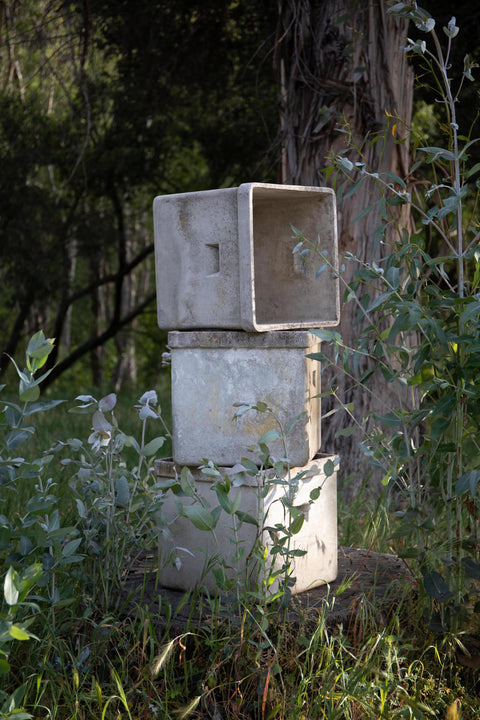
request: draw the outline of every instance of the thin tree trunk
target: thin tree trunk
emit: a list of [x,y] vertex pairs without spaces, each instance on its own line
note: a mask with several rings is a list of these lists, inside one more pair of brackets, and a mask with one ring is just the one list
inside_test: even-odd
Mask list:
[[42,384],[42,390],[51,385],[62,373],[69,369],[79,360],[87,354],[98,348],[101,348],[109,340],[115,337],[115,335],[130,324],[133,320],[146,311],[148,307],[154,304],[156,297],[156,292],[151,292],[148,296],[129,313],[123,317],[117,319],[113,318],[107,328],[98,335],[91,335],[85,342],[78,346],[71,352],[69,356],[59,361],[57,365],[53,368],[51,373]]
[[17,347],[24,336],[24,327],[31,309],[33,293],[30,289],[22,300],[18,308],[14,323],[4,349],[0,354],[0,375],[4,372],[9,362],[9,357],[14,357]]
[[[90,298],[92,322],[92,337],[97,337],[101,335],[105,326],[106,317],[105,300],[105,286],[98,285],[92,292]],[[90,365],[92,382],[95,387],[102,387],[104,379],[104,362],[105,348],[101,345],[94,344],[90,349]],[[101,257],[100,253],[96,253],[91,257],[90,268],[90,277],[97,283],[100,276],[99,267],[101,263]]]
[[[279,18],[276,61],[281,87],[281,135],[282,155],[280,172],[282,182],[305,185],[325,185],[322,169],[328,164],[327,155],[345,150],[345,134],[339,130],[348,123],[370,166],[378,171],[391,171],[404,178],[408,165],[408,143],[398,144],[398,136],[386,135],[385,142],[370,143],[374,135],[385,127],[386,112],[397,113],[410,124],[413,89],[413,74],[404,52],[407,24],[387,14],[387,4],[381,0],[279,0]],[[338,205],[339,253],[351,252],[361,260],[370,262],[374,259],[373,238],[379,221],[372,212],[356,222],[351,222],[372,201],[365,186]],[[342,487],[346,496],[357,490],[365,475],[365,469],[359,463],[359,436],[336,439],[336,432],[348,423],[344,413],[338,413],[322,423],[323,451],[340,453],[344,477],[351,476],[353,480]],[[345,377],[338,373],[339,391],[345,402],[353,402],[355,415],[366,417],[372,409],[368,395],[361,389],[347,390]],[[344,309],[340,329],[344,342],[354,346],[358,330],[351,311]],[[352,151],[347,155],[353,163],[358,159]]]

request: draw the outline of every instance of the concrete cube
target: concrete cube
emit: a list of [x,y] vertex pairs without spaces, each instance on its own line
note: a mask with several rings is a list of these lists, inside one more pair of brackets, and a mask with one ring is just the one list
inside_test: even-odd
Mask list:
[[234,188],[161,196],[153,200],[158,322],[163,329],[242,329],[246,331],[262,331],[306,328],[336,325],[339,321],[339,284],[328,269],[316,276],[323,263],[315,253],[305,256],[292,252],[298,241],[292,229],[297,228],[321,251],[326,251],[333,266],[337,268],[337,235],[335,193],[329,188],[247,183]]
[[[296,580],[291,592],[297,593],[337,579],[337,476],[338,458],[325,456],[312,461],[302,468],[294,468],[277,478],[277,483],[268,484],[268,472],[253,478],[246,474],[238,475],[238,468],[220,468],[222,482],[227,474],[232,484],[229,496],[233,503],[239,493],[237,509],[253,517],[258,525],[243,522],[238,529],[238,543],[234,541],[233,524],[240,522],[222,509],[214,534],[210,531],[197,529],[188,518],[181,516],[172,492],[167,495],[163,510],[171,537],[169,545],[161,541],[167,558],[175,547],[174,553],[181,561],[180,568],[168,562],[159,574],[162,586],[188,591],[198,586],[215,593],[216,583],[211,571],[220,557],[230,568],[225,571],[228,578],[237,577],[244,583],[248,574],[251,581],[261,582],[265,578],[264,569],[255,562],[252,550],[259,537],[268,549],[272,547],[271,537],[265,528],[273,528],[280,538],[285,534],[276,528],[277,524],[288,527],[291,520],[286,513],[282,498],[293,499],[293,506],[304,513],[305,519],[300,531],[292,536],[290,549],[307,551],[305,555],[293,558],[292,573]],[[219,505],[214,487],[214,481],[199,470],[190,468],[192,481],[198,497],[212,509]],[[168,480],[180,474],[181,468],[171,461],[159,460],[156,464],[156,474],[162,480]],[[274,568],[280,568],[282,560],[271,555],[267,560]],[[310,503],[310,492],[317,488],[321,489],[317,499]],[[199,501],[188,497],[176,501],[188,505]],[[327,476],[324,469],[326,461],[336,468]],[[274,591],[279,583],[273,583],[269,591]]]
[[287,455],[292,465],[304,465],[318,452],[321,442],[320,362],[305,357],[307,353],[320,351],[320,341],[312,334],[305,331],[278,331],[267,333],[248,333],[240,331],[172,331],[168,337],[171,350],[172,382],[173,458],[177,463],[190,466],[200,465],[206,457],[221,465],[235,465],[243,457],[258,461],[258,452],[248,451],[268,431],[279,428],[273,413],[250,410],[235,419],[236,403],[255,404],[262,401],[275,413],[284,429],[295,417],[300,416],[286,439],[287,450],[280,439],[268,443],[271,454],[278,458]]

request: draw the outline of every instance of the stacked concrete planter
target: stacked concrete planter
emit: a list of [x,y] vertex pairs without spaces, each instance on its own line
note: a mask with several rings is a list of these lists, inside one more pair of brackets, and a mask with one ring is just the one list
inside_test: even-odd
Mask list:
[[[251,411],[234,420],[235,404],[253,405],[261,401],[271,408],[284,427],[295,417],[299,417],[287,439],[290,472],[258,502],[258,486],[242,487],[241,510],[250,514],[255,507],[261,528],[265,517],[269,526],[283,507],[280,497],[288,491],[288,477],[302,476],[294,502],[306,511],[302,533],[295,537],[295,547],[309,551],[294,562],[293,573],[297,578],[293,593],[334,579],[337,573],[336,472],[330,473],[335,457],[316,457],[321,442],[320,365],[305,356],[319,349],[319,340],[306,329],[336,325],[339,320],[339,283],[328,270],[317,276],[318,264],[292,253],[297,241],[291,226],[299,229],[309,240],[317,241],[336,267],[337,249],[335,198],[330,189],[248,183],[237,188],[157,197],[154,202],[155,248],[159,326],[169,330],[172,365],[173,460],[157,463],[159,476],[169,478],[183,465],[190,467],[198,494],[216,505],[211,480],[196,469],[206,459],[212,460],[229,477],[236,474],[241,459],[259,460],[253,448],[264,433],[278,427],[272,414]],[[213,590],[212,576],[203,574],[206,560],[220,552],[229,563],[233,556],[225,517],[218,548],[212,546],[213,539],[208,532],[199,533],[188,521],[179,520],[171,525],[175,544],[193,552],[182,557],[182,568],[167,568],[162,581],[167,585],[187,590],[199,583]],[[257,533],[245,523],[240,540],[247,545],[243,557],[248,557]],[[272,455],[279,459],[285,456],[284,444],[278,440],[268,444]],[[309,491],[321,487],[319,499],[312,505],[308,505]],[[176,513],[175,504],[166,504],[166,513]],[[260,472],[253,485],[265,480]]]
[[[255,461],[256,455],[248,450],[274,425],[271,414],[250,412],[235,419],[235,402],[254,405],[258,400],[266,403],[276,414],[285,428],[293,417],[300,416],[287,440],[289,462],[296,466],[305,465],[316,453],[320,445],[320,363],[305,357],[307,353],[318,352],[321,347],[317,338],[307,331],[290,332],[278,331],[263,333],[204,331],[169,332],[169,343],[172,359],[172,407],[174,460],[182,465],[197,466],[207,457],[222,465],[233,466],[244,456]],[[280,458],[285,454],[281,440],[268,444],[272,454]]]
[[337,263],[337,243],[335,197],[331,189],[249,183],[236,188],[162,196],[154,199],[154,223],[159,327],[167,330],[214,329],[239,329],[252,332],[305,329],[339,324],[339,291],[337,281],[325,271],[320,278],[316,277],[317,267],[304,258],[291,253],[297,243],[291,226],[298,229],[312,242],[319,242],[320,250],[328,250],[333,265]]
[[[290,476],[303,475],[293,502],[305,515],[305,521],[299,533],[293,536],[291,548],[306,551],[305,555],[294,558],[292,572],[296,579],[292,592],[298,593],[322,583],[333,581],[337,574],[337,555],[336,478],[335,473],[327,477],[324,471],[324,466],[329,457],[309,461],[303,468],[290,468]],[[163,509],[176,543],[181,548],[188,548],[192,554],[180,551],[182,565],[179,571],[173,563],[166,563],[160,579],[165,586],[185,590],[189,590],[201,585],[213,593],[216,587],[214,576],[203,569],[219,554],[225,562],[227,580],[245,569],[245,559],[249,557],[253,567],[252,550],[257,540],[257,526],[243,522],[238,532],[238,544],[232,542],[232,518],[222,510],[215,532],[215,537],[211,533],[196,529],[188,518],[179,516],[174,497],[169,495]],[[232,503],[241,492],[240,510],[257,519],[261,528],[262,522],[271,527],[285,524],[285,514],[281,499],[286,493],[285,485],[271,483],[264,498],[257,487],[263,477],[251,478],[247,473],[239,480],[239,467],[219,467],[223,479],[227,474],[231,482],[236,484],[231,491]],[[213,506],[217,505],[215,494],[212,490],[212,480],[197,469],[191,468],[195,489],[200,497]],[[181,466],[171,461],[157,461],[157,472],[163,479],[173,478],[181,473]],[[319,487],[320,491],[318,499],[310,505],[310,492]],[[261,577],[262,566],[250,568]],[[284,482],[289,478],[286,470],[279,480]],[[237,559],[238,545],[242,548],[242,559]],[[274,563],[274,570],[279,566],[280,557]],[[193,501],[189,498],[185,502],[190,505]],[[276,590],[276,585],[271,585],[271,591]]]

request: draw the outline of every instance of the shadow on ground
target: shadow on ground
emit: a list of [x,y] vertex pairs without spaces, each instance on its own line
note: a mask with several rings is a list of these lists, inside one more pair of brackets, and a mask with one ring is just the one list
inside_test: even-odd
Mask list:
[[[380,624],[386,623],[405,596],[417,594],[415,580],[404,561],[392,555],[373,552],[368,550],[340,546],[338,557],[338,576],[334,582],[311,589],[293,597],[288,612],[288,619],[294,622],[301,616],[315,615],[325,610],[327,624],[348,626],[358,614],[359,605],[367,603],[374,611]],[[200,624],[206,620],[207,612],[197,593],[190,593],[161,587],[161,576],[155,572],[154,556],[146,555],[130,574],[124,586],[124,598],[128,605],[142,605],[148,607],[152,615],[156,616],[160,627],[168,625],[177,632],[182,632],[188,624]],[[229,612],[227,601],[225,612]]]

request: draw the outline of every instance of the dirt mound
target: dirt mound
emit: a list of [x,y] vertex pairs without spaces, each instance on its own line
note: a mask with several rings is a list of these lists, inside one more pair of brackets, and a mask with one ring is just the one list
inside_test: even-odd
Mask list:
[[[386,622],[406,593],[415,593],[415,580],[402,560],[392,555],[372,552],[368,550],[340,546],[338,558],[338,576],[334,582],[308,590],[293,597],[289,617],[293,622],[301,615],[317,614],[325,609],[328,625],[348,624],[357,616],[360,603],[369,604],[381,623]],[[208,610],[198,600],[198,594],[191,594],[193,602],[189,602],[189,593],[161,587],[161,580],[154,571],[154,557],[150,555],[142,559],[126,581],[124,592],[128,603],[141,604],[149,607],[152,612],[158,613],[158,621],[161,626],[169,624],[181,632],[188,623],[201,623],[208,615]]]

